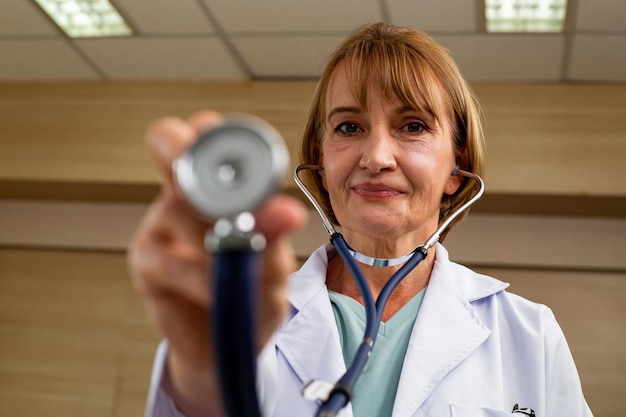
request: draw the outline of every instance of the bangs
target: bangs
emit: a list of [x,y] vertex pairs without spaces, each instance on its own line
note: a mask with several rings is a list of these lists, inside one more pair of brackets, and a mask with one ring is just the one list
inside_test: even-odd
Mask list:
[[345,53],[341,60],[345,65],[346,74],[353,97],[362,108],[367,109],[367,96],[373,86],[379,87],[385,99],[390,100],[397,98],[405,105],[420,111],[427,112],[433,115],[437,121],[441,123],[442,110],[442,97],[443,89],[438,79],[427,62],[427,58],[422,56],[416,51],[404,44],[390,43],[379,39],[378,41],[357,43]]

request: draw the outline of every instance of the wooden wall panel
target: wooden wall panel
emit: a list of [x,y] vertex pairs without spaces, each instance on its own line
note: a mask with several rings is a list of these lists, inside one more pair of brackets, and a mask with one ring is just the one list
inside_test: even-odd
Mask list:
[[0,253],[0,416],[38,417],[43,415],[73,417],[86,416],[101,417],[141,416],[146,398],[148,375],[157,338],[148,324],[140,301],[130,286],[124,254],[2,249]]
[[[170,114],[184,117],[201,108],[212,108],[228,112],[250,112],[266,118],[283,133],[294,157],[299,135],[314,86],[311,82],[256,82],[252,83],[38,83],[0,84],[0,184],[9,185],[14,181],[33,182],[44,188],[47,183],[89,184],[95,186],[110,184],[156,184],[158,180],[143,147],[143,136],[146,126],[157,117]],[[626,172],[623,168],[626,160],[626,85],[522,84],[475,84],[475,89],[485,107],[489,156],[487,179],[489,193],[626,197]]]
[[214,109],[224,112],[247,112],[261,116],[277,126],[293,149],[312,90],[312,83],[286,83],[66,83],[50,84],[0,84],[0,179],[9,179],[105,183],[112,182],[131,183],[156,183],[159,179],[153,169],[143,145],[143,137],[148,124],[158,118],[169,115],[185,117],[201,109]]
[[475,88],[485,107],[487,120],[488,166],[486,178],[492,191],[501,192],[567,195],[626,195],[626,89],[626,84],[617,85],[523,84],[480,84]]

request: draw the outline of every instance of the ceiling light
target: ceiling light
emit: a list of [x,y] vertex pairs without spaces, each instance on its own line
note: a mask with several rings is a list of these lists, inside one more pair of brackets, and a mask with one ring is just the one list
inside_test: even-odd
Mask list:
[[39,5],[69,37],[96,37],[119,36],[128,36],[132,34],[132,30],[119,13],[108,0],[35,0]]
[[522,32],[526,33],[531,32],[562,32],[564,29],[564,24],[567,6],[567,0],[485,0],[485,6],[486,28],[487,32]]

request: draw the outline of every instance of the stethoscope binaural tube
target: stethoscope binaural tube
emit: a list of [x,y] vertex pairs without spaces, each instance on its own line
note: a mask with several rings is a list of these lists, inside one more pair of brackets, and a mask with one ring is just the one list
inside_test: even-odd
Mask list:
[[[411,253],[396,259],[377,259],[361,254],[349,248],[342,235],[336,231],[321,207],[299,177],[299,172],[306,169],[317,171],[323,171],[322,166],[312,165],[300,165],[294,170],[293,177],[299,187],[309,199],[322,219],[325,228],[330,235],[331,242],[348,268],[356,283],[363,301],[366,314],[366,324],[362,341],[358,348],[353,360],[345,373],[335,384],[319,383],[319,381],[311,381],[303,389],[303,396],[321,402],[315,417],[333,417],[344,407],[348,404],[352,397],[352,391],[371,354],[378,332],[384,309],[389,298],[397,286],[428,254],[428,250],[438,242],[441,234],[448,228],[450,224],[482,196],[484,192],[484,182],[478,175],[455,167],[451,175],[460,175],[473,179],[479,183],[479,190],[472,198],[456,210],[440,224],[438,228],[423,245],[416,247]],[[355,259],[366,261],[370,265],[381,265],[388,266],[402,264],[400,268],[393,274],[384,286],[375,302],[365,278],[356,263]]]

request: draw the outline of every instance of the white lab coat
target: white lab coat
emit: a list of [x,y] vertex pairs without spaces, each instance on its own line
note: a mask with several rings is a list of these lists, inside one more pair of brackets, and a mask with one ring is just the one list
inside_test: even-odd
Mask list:
[[[436,260],[422,305],[415,323],[406,354],[393,409],[392,417],[510,417],[513,406],[533,409],[538,417],[584,417],[592,415],[583,396],[578,374],[565,338],[550,309],[504,291],[508,284],[474,272],[449,260],[447,251],[439,243],[436,247]],[[290,281],[289,299],[293,307],[291,315],[260,354],[258,362],[259,395],[264,417],[314,416],[316,404],[302,398],[300,391],[304,383],[316,378],[334,383],[345,371],[338,331],[325,284],[328,255],[334,252],[329,244],[316,251]],[[164,348],[161,348],[155,367],[148,411],[150,417],[180,416],[165,393],[159,389],[160,371],[163,367]],[[339,417],[352,417],[352,409],[348,406],[340,412]]]

